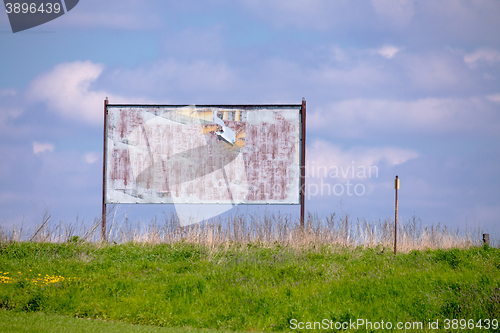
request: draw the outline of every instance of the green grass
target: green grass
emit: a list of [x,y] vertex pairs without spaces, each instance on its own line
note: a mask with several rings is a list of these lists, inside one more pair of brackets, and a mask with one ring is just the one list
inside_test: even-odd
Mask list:
[[386,249],[341,248],[333,246],[300,250],[276,246],[269,248],[251,244],[242,248],[238,244],[216,250],[185,243],[157,245],[140,244],[100,245],[76,242],[61,244],[12,242],[0,244],[0,275],[10,278],[0,278],[0,305],[2,316],[14,316],[21,323],[39,312],[52,314],[44,319],[49,327],[56,314],[69,317],[100,319],[92,321],[63,319],[69,325],[91,322],[95,325],[110,325],[110,321],[140,325],[194,329],[290,331],[290,319],[306,322],[323,320],[342,321],[361,319],[397,322],[455,319],[500,319],[500,250],[488,247],[403,253],[395,256]]
[[89,320],[39,312],[22,312],[4,311],[0,310],[0,332],[7,332],[40,333],[42,332],[59,333],[73,332],[71,333],[90,332],[125,333],[131,332],[158,333],[209,333],[230,332],[228,331],[199,329],[167,328],[154,326],[138,325],[116,322],[107,322],[100,320]]

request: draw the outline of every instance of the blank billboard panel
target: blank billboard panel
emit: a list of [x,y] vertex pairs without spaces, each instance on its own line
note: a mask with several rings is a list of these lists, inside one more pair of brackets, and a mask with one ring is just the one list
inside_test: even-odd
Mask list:
[[300,204],[300,158],[301,146],[300,105],[210,106],[155,106],[107,105],[105,180],[105,203],[115,203],[236,204]]

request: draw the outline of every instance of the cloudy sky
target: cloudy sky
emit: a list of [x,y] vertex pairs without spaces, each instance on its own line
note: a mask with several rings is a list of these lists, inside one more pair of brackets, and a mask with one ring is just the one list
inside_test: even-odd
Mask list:
[[[396,174],[401,178],[400,215],[405,221],[415,214],[426,224],[442,224],[452,227],[478,226],[484,231],[498,234],[500,223],[500,1],[451,1],[375,0],[369,1],[227,0],[184,1],[81,0],[75,8],[58,19],[26,31],[12,34],[5,10],[0,15],[0,224],[33,224],[35,211],[48,207],[55,221],[74,222],[77,216],[88,221],[100,214],[102,175],[102,123],[103,101],[107,95],[111,103],[224,104],[300,103],[303,96],[307,101],[307,155],[309,192],[307,210],[322,215],[344,211],[353,217],[375,220],[393,217],[394,203],[393,180]],[[135,219],[146,219],[170,207],[122,207]],[[282,212],[297,213],[299,207],[280,207]]]

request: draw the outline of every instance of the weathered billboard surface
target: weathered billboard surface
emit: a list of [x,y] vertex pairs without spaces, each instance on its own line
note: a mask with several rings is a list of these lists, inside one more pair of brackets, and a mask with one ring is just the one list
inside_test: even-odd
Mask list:
[[300,119],[301,105],[219,106],[157,106],[107,105],[105,168],[105,203],[115,203],[234,204],[300,204],[300,146],[301,142]]

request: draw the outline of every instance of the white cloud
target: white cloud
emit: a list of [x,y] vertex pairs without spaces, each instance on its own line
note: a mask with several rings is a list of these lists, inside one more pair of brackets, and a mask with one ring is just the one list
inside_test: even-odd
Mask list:
[[[372,96],[397,96],[402,93],[406,96],[437,96],[456,95],[457,91],[463,92],[475,89],[484,82],[474,73],[469,70],[464,64],[461,56],[440,50],[421,53],[410,51],[403,52],[404,48],[396,45],[386,44],[378,47],[360,50],[351,48],[341,49],[337,47],[330,47],[327,51],[328,61],[317,61],[314,67],[296,65],[300,70],[300,81],[309,82],[308,87],[313,87],[315,95],[318,91],[324,91],[335,98],[348,98],[352,96],[364,96],[368,94]],[[381,61],[389,58],[390,61]],[[337,93],[341,91],[343,95]]]
[[394,57],[400,50],[400,49],[394,46],[390,45],[384,45],[376,51],[377,53],[385,58],[390,59]]
[[[238,81],[237,76],[233,69],[224,62],[207,60],[182,60],[174,58],[170,58],[131,69],[120,69],[112,72],[106,78],[106,83],[121,91],[147,96],[153,96],[155,104],[214,103],[229,102],[233,99],[241,103],[230,91],[242,92],[242,81]],[[147,103],[140,102],[136,99],[133,103]],[[112,103],[116,103],[113,97]]]
[[[376,99],[357,99],[347,100],[332,104],[325,109],[316,109],[308,119],[308,124],[313,129],[326,131],[345,137],[362,137],[369,138],[374,135],[387,135],[389,131],[395,135],[405,135],[414,134],[420,136],[428,134],[437,134],[455,132],[471,132],[475,131],[482,134],[498,135],[500,131],[500,115],[485,99],[477,98],[470,98],[466,99],[452,98],[441,99],[435,98],[428,98],[410,101],[400,101]],[[331,124],[335,124],[334,131],[332,132]]]
[[78,61],[71,63],[64,63],[56,66],[50,71],[37,77],[31,84],[27,95],[32,99],[46,102],[51,110],[66,118],[82,121],[94,124],[100,124],[103,120],[103,107],[104,99],[107,97],[115,103],[141,103],[145,101],[141,99],[132,100],[103,91],[92,91],[91,84],[97,80],[103,71],[103,66],[99,64],[95,64],[89,61],[83,62]]
[[495,102],[500,103],[500,92],[499,94],[495,94],[489,95],[487,97],[488,100]]
[[84,159],[86,163],[91,164],[95,163],[98,159],[98,157],[97,153],[91,152],[84,154]]
[[473,85],[471,81],[471,72],[465,68],[462,61],[450,52],[431,52],[417,55],[405,53],[405,57],[402,60],[402,72],[404,79],[414,85],[415,87],[434,94],[438,91],[444,89],[455,89],[461,87],[465,87]]
[[[349,179],[356,178],[361,178],[357,173],[364,170],[367,174],[374,165],[376,167],[383,165],[390,167],[404,163],[419,156],[418,152],[414,150],[388,146],[376,147],[355,147],[343,151],[339,145],[335,145],[323,140],[315,140],[307,150],[308,156],[308,175],[316,177],[324,177],[325,169],[329,171],[336,170],[340,178],[345,178]],[[378,176],[378,168],[371,170],[372,173],[377,173],[372,175],[373,178]]]
[[87,61],[60,64],[51,71],[40,76],[33,81],[30,88],[29,94],[31,98],[47,102],[49,107],[64,117],[82,120],[88,122],[97,123],[102,119],[103,109],[103,102],[107,94],[103,91],[91,91],[90,86],[101,74],[103,70],[103,66]]
[[15,108],[5,107],[0,106],[0,125],[4,125],[6,121],[10,118],[16,118],[20,116],[23,112],[23,110],[19,108]]
[[23,109],[17,105],[21,104],[12,97],[17,95],[17,91],[12,89],[0,89],[0,127],[4,125],[8,119],[17,118],[23,113]]
[[171,58],[168,60],[157,62],[149,66],[145,66],[134,70],[122,70],[114,73],[114,79],[116,80],[128,82],[141,88],[152,89],[156,90],[160,87],[163,92],[167,84],[171,89],[194,90],[198,89],[207,90],[223,90],[232,86],[232,82],[233,74],[230,68],[224,63],[217,63],[207,60],[181,61]]
[[481,48],[472,53],[466,54],[464,56],[464,62],[472,69],[476,68],[479,64],[484,63],[491,65],[497,62],[500,62],[500,51],[494,49],[488,48]]
[[33,142],[33,152],[38,155],[38,154],[46,152],[53,152],[55,148],[54,144],[48,143]]
[[361,62],[348,68],[338,68],[327,66],[322,66],[309,72],[305,71],[300,73],[304,78],[314,84],[316,90],[323,89],[330,91],[334,88],[343,88],[348,87],[354,90],[367,89],[371,89],[381,84],[387,84],[392,78],[391,74],[376,67],[367,62]]

